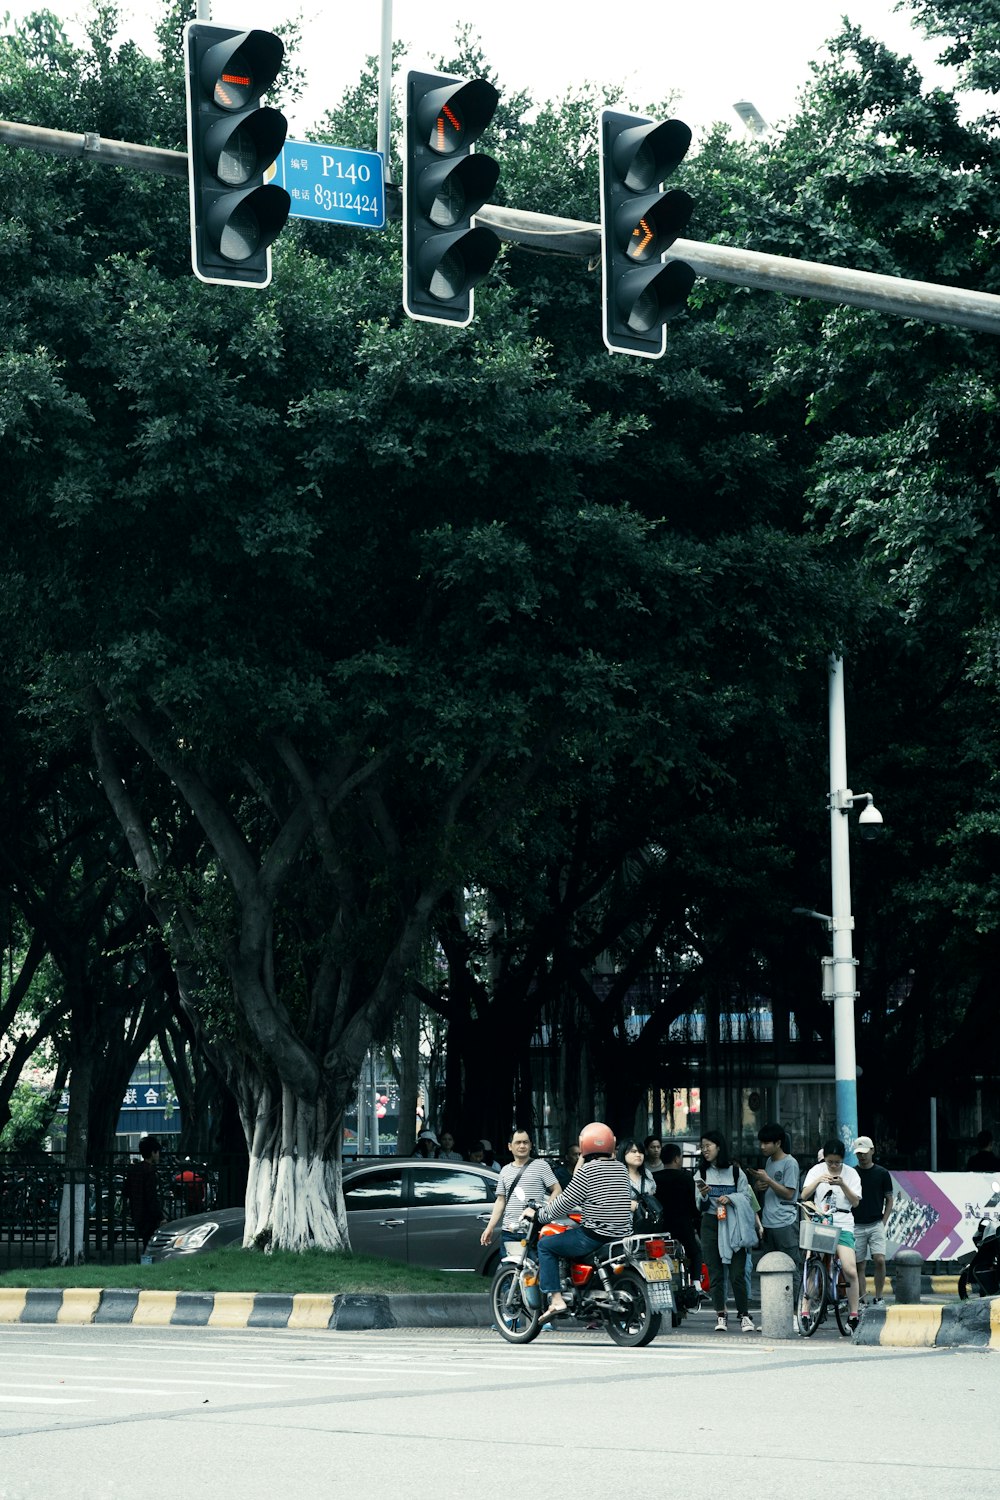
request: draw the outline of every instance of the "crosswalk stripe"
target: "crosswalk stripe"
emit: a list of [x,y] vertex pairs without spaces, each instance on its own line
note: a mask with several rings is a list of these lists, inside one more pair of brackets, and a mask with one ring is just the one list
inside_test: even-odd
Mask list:
[[84,1398],[52,1397],[29,1396],[18,1393],[3,1393],[0,1397],[0,1406],[12,1403],[48,1404],[53,1405],[85,1404]]

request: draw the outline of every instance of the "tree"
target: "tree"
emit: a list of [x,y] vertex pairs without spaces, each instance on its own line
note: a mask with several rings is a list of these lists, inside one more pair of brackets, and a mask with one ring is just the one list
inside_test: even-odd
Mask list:
[[[622,448],[649,420],[601,407],[602,384],[557,368],[513,290],[498,286],[466,340],[413,328],[398,316],[398,254],[389,244],[344,240],[321,257],[291,234],[280,242],[273,290],[250,303],[169,274],[177,211],[169,205],[136,243],[119,213],[114,244],[52,214],[45,274],[22,256],[2,310],[9,379],[5,417],[16,502],[7,533],[9,578],[39,721],[89,723],[96,768],[172,957],[183,1002],[226,1060],[251,1149],[247,1236],[289,1247],[344,1242],[339,1160],[342,1120],[365,1050],[389,1026],[437,905],[495,838],[525,816],[527,790],[544,773],[552,795],[563,769],[631,762],[666,775],[695,680],[709,595],[705,552],[655,526],[621,498],[610,478]],[[36,171],[46,172],[51,200],[87,198],[91,167],[24,164],[12,188],[19,223],[35,225]],[[118,87],[108,58],[89,101]],[[61,68],[60,85],[77,86],[76,63]]]
[[[997,344],[988,337],[802,304],[795,309],[769,386],[772,400],[802,399],[816,443],[810,499],[812,519],[834,547],[857,556],[870,585],[888,603],[879,630],[860,639],[852,663],[856,704],[851,744],[854,784],[875,785],[892,827],[883,850],[860,866],[856,893],[863,1015],[859,1036],[863,1098],[882,1140],[916,1143],[925,1135],[927,1094],[962,1096],[971,1053],[993,1055],[997,1033],[987,997],[997,982],[996,921],[988,872],[996,833],[997,554],[994,546]],[[770,192],[754,243],[764,250],[796,245],[804,256],[996,292],[996,110],[970,121],[958,95],[926,88],[913,65],[846,26],[806,95],[800,119],[765,157]],[[997,91],[989,40],[1000,19],[998,6],[929,1],[912,7],[930,32],[950,39],[944,56],[964,69],[964,82]],[[905,1087],[899,1078],[898,1057],[909,1059]]]

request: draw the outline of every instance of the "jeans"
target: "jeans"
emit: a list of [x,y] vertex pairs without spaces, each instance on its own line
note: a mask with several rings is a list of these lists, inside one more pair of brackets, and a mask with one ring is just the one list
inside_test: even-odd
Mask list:
[[[714,1213],[707,1213],[702,1215],[702,1244],[704,1257],[709,1273],[712,1304],[717,1313],[723,1313],[726,1307],[725,1286],[726,1268],[719,1257],[717,1223]],[[749,1302],[746,1275],[747,1250],[734,1251],[729,1271],[731,1287],[739,1315],[743,1316],[749,1313]]]
[[578,1226],[563,1233],[541,1237],[538,1242],[539,1264],[539,1283],[543,1293],[550,1295],[560,1290],[560,1280],[559,1259],[582,1260],[592,1255],[595,1249],[606,1241],[602,1237]]

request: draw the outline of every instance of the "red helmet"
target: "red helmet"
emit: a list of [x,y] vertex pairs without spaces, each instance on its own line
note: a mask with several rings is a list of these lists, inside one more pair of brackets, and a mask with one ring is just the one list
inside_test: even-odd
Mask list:
[[613,1155],[616,1145],[616,1137],[606,1124],[599,1122],[592,1122],[583,1128],[579,1137],[579,1147],[582,1157],[593,1154],[608,1155]]

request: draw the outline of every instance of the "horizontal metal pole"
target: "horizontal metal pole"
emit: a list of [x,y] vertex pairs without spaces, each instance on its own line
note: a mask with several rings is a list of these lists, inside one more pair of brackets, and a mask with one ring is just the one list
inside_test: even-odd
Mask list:
[[492,229],[503,242],[516,243],[536,252],[584,257],[599,263],[601,251],[601,234],[599,225],[487,204],[475,216],[477,224]]
[[0,121],[0,141],[10,146],[19,146],[67,158],[82,158],[106,165],[137,169],[169,176],[187,177],[187,157],[185,153],[103,138],[93,132],[77,133],[12,122]]
[[[980,292],[701,242],[676,240],[671,254],[686,261],[706,279],[818,300],[1000,335],[1000,296]],[[187,176],[187,154],[103,138],[93,133],[78,134],[0,120],[0,142],[64,156],[180,177]],[[600,225],[486,204],[476,216],[476,222],[493,230],[501,240],[538,252],[599,260],[601,249]],[[398,186],[386,184],[387,203],[393,211],[399,196]]]
[[[980,292],[707,243],[677,239],[671,249],[671,255],[687,261],[698,274],[709,279],[800,297],[805,297],[1000,335],[1000,296]],[[494,230],[499,238],[540,252],[584,256],[597,260],[600,255],[600,227],[594,224],[487,205],[476,215],[476,222]]]
[[702,276],[735,284],[864,308],[910,318],[968,328],[1000,335],[1000,296],[982,292],[712,244],[677,240],[670,252],[687,261]]

